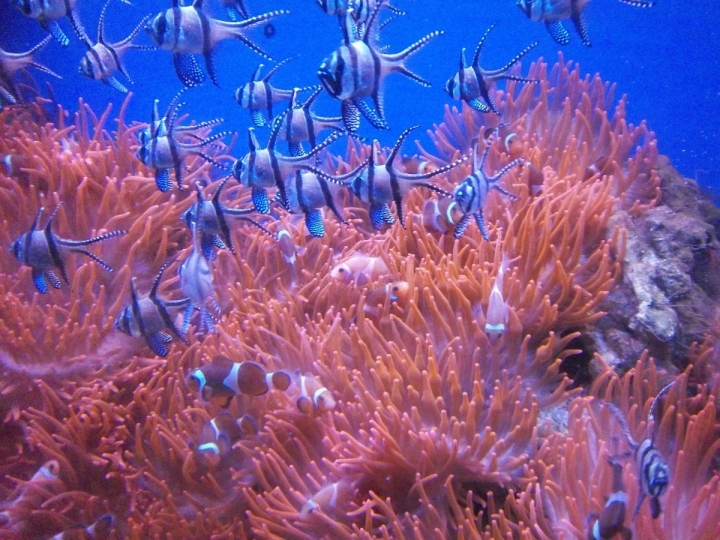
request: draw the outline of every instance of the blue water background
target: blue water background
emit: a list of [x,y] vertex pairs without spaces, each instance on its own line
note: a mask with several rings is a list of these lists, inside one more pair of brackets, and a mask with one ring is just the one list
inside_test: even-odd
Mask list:
[[[395,0],[391,2],[408,13],[393,20],[381,34],[389,52],[398,52],[432,30],[444,30],[446,34],[434,40],[407,62],[410,68],[433,83],[432,89],[422,88],[399,74],[390,75],[385,82],[387,118],[393,130],[379,133],[364,122],[361,133],[391,145],[401,130],[418,123],[423,129],[416,132],[421,143],[430,148],[425,130],[442,121],[445,104],[459,105],[443,92],[444,83],[458,68],[460,49],[466,47],[469,62],[479,38],[493,21],[499,22],[485,43],[481,65],[486,69],[498,68],[536,39],[540,44],[524,59],[523,74],[531,62],[541,56],[554,64],[561,49],[565,59],[579,62],[583,73],[599,73],[604,80],[618,83],[615,96],[628,95],[628,119],[635,124],[645,119],[657,135],[660,152],[669,156],[677,170],[712,190],[720,193],[720,15],[720,5],[714,0],[659,0],[653,9],[634,8],[613,0],[595,0],[585,9],[593,47],[584,47],[569,23],[571,43],[563,48],[554,43],[542,24],[528,20],[512,0],[464,1]],[[275,9],[288,9],[292,13],[272,20],[276,34],[266,38],[262,26],[247,33],[277,60],[295,55],[299,56],[275,75],[271,82],[281,88],[318,84],[316,72],[322,60],[340,44],[341,35],[336,18],[323,13],[312,0],[245,0],[251,15]],[[273,66],[236,40],[220,42],[215,54],[220,89],[209,82],[186,93],[186,111],[197,121],[223,116],[223,129],[239,131],[240,139],[233,153],[238,158],[244,153],[249,114],[233,101],[233,91],[248,80],[259,62]],[[86,47],[73,35],[67,19],[59,23],[72,42],[66,49],[52,41],[36,57],[63,77],[61,81],[32,70],[38,83],[51,82],[58,101],[74,112],[81,97],[98,114],[112,101],[116,114],[124,96],[108,86],[79,75],[77,67]],[[135,84],[127,85],[134,94],[125,121],[148,121],[153,99],[159,98],[163,108],[182,86],[174,72],[170,52],[159,50],[150,52],[129,51],[123,60]],[[26,51],[46,35],[37,22],[17,13],[10,0],[0,0],[0,46],[11,52]],[[168,9],[168,0],[134,0],[132,6],[112,0],[106,16],[106,39],[111,42],[123,39],[144,15]],[[95,40],[101,1],[77,0],[79,15],[91,38]],[[315,112],[330,116],[339,115],[339,103],[325,94],[316,103]],[[218,18],[228,19],[218,0],[206,0],[206,9]],[[142,31],[137,41],[150,45],[150,38]],[[415,153],[415,146],[407,142],[404,153]],[[203,58],[197,57],[204,70]]]

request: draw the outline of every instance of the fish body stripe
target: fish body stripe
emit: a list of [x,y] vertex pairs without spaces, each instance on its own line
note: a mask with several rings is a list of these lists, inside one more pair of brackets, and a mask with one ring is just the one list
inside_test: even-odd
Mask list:
[[262,89],[264,90],[266,106],[267,107],[268,119],[272,119],[272,112],[273,98],[271,85],[267,83],[262,83]]
[[198,381],[199,386],[198,393],[202,395],[202,391],[206,384],[206,378],[204,374],[200,369],[196,369],[193,375]]
[[47,244],[48,250],[51,256],[54,265],[60,268],[62,275],[66,278],[65,268],[56,243],[54,235],[49,231],[45,231],[45,239]]
[[206,14],[201,10],[194,9],[199,21],[201,28],[202,48],[202,52],[205,53],[212,51],[210,21]]
[[240,394],[240,390],[238,384],[238,372],[240,365],[239,363],[234,363],[229,373],[223,381],[223,385],[229,388],[236,394]]
[[209,451],[215,454],[215,455],[219,455],[220,453],[219,448],[217,444],[213,442],[209,442],[211,443],[206,443],[198,446],[198,451],[202,452],[205,451]]
[[181,30],[183,22],[183,13],[180,7],[172,7],[173,17],[173,41],[171,44],[172,48],[178,47],[180,41],[181,35]]

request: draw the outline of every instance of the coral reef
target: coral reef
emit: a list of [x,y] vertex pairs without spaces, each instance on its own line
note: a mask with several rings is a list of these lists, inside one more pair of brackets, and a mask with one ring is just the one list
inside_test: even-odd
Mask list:
[[[517,202],[490,195],[486,216],[490,242],[472,227],[460,241],[427,227],[420,216],[429,191],[408,192],[406,229],[396,223],[385,232],[373,232],[367,210],[344,193],[346,224],[326,218],[323,239],[303,235],[302,216],[285,215],[264,224],[275,233],[288,230],[295,246],[292,260],[279,242],[256,229],[232,227],[237,256],[221,249],[212,264],[222,317],[206,337],[190,331],[188,347],[176,342],[165,359],[152,357],[144,341],[114,332],[112,322],[129,300],[129,277],[137,277],[144,292],[165,260],[174,259],[161,286],[163,298],[181,295],[176,270],[193,245],[179,216],[197,200],[193,190],[167,195],[155,190],[153,171],[133,159],[139,125],[126,127],[121,109],[115,133],[106,130],[110,109],[97,118],[82,104],[73,122],[48,123],[42,106],[0,112],[0,151],[28,160],[17,176],[0,175],[3,245],[25,232],[38,207],[62,205],[55,224],[60,234],[81,238],[121,227],[129,233],[97,249],[116,271],[107,274],[85,259],[70,266],[72,288],[41,295],[34,290],[29,273],[6,251],[0,254],[0,343],[1,442],[0,531],[7,538],[43,538],[114,515],[113,538],[587,538],[589,516],[599,514],[612,488],[607,458],[629,452],[608,402],[619,409],[637,441],[646,437],[652,399],[670,379],[676,382],[659,403],[657,447],[672,471],[660,518],[653,520],[646,503],[629,526],[637,538],[717,538],[720,520],[717,403],[720,385],[713,313],[719,289],[707,265],[717,257],[714,227],[708,223],[709,206],[682,194],[659,156],[652,131],[626,123],[624,98],[613,107],[613,87],[561,61],[550,70],[540,61],[528,73],[541,82],[521,88],[512,81],[493,99],[515,141],[495,140],[487,160],[493,170],[522,155],[524,162],[506,181]],[[223,410],[190,391],[185,376],[220,353],[235,362],[254,361],[268,370],[311,375],[332,395],[334,406],[298,409],[301,388],[233,398],[227,411],[237,419],[246,414],[258,420],[259,434],[242,438],[220,459],[206,460],[196,447],[204,425]],[[403,161],[408,171],[438,168],[458,158],[500,122],[464,106],[450,110],[431,134],[436,149]],[[502,294],[508,309],[504,332],[488,334],[485,328],[490,295],[505,260]],[[377,256],[384,263],[362,280],[339,281],[332,270],[340,260]],[[674,312],[675,349],[665,348],[646,306]],[[352,169],[368,155],[368,147],[351,142],[346,157],[324,159],[338,174]],[[204,160],[190,156],[186,184],[201,183],[210,194],[217,184]],[[639,497],[638,471],[633,459],[622,459],[630,515]],[[247,207],[249,194],[234,184],[224,189],[229,206]],[[439,185],[449,190],[471,172],[467,163],[446,175]],[[397,281],[405,284],[403,295],[378,301],[376,291]],[[229,161],[231,147],[215,149],[217,162]]]

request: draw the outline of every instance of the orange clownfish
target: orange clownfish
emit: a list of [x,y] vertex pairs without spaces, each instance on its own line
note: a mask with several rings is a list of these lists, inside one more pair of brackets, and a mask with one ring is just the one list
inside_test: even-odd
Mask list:
[[445,233],[453,229],[462,218],[463,214],[457,203],[451,198],[441,198],[434,200],[427,200],[423,206],[422,221],[424,227],[427,230]]
[[326,388],[311,374],[300,375],[298,371],[295,378],[295,385],[299,389],[300,395],[296,402],[298,409],[302,412],[309,415],[320,414],[334,409],[336,402],[331,392]]
[[290,375],[282,371],[268,372],[260,365],[251,361],[236,363],[222,355],[216,355],[210,364],[206,364],[190,373],[187,378],[188,384],[192,390],[198,392],[203,400],[215,402],[224,408],[228,408],[233,396],[241,393],[252,396],[259,396],[268,392],[272,388],[284,391],[291,385]]
[[599,516],[591,516],[594,520],[590,528],[588,535],[588,540],[611,540],[619,536],[625,540],[632,538],[632,533],[624,524],[626,512],[627,498],[622,479],[622,467],[618,462],[608,459],[613,473],[612,492],[605,506]]
[[338,264],[331,270],[330,275],[332,278],[347,282],[353,281],[358,285],[363,285],[369,282],[389,273],[389,269],[382,257],[374,257],[358,253],[346,259]]
[[197,450],[212,466],[216,465],[220,458],[229,453],[234,443],[242,438],[258,434],[258,426],[254,419],[246,414],[236,420],[228,411],[223,411],[204,425],[199,438]]
[[305,502],[300,513],[300,518],[305,521],[310,517],[313,512],[320,511],[328,516],[332,517],[339,514],[342,514],[344,506],[353,495],[355,491],[354,483],[346,479],[341,479],[340,481],[327,484]]
[[488,304],[485,328],[485,332],[491,340],[495,340],[501,336],[505,331],[509,316],[507,304],[503,296],[503,290],[504,274],[509,263],[506,255],[503,255],[503,259],[500,268],[497,273]]
[[386,304],[396,303],[402,307],[407,300],[410,290],[409,284],[405,281],[397,281],[392,283],[375,288],[367,292],[363,309],[364,313],[371,317],[378,317]]

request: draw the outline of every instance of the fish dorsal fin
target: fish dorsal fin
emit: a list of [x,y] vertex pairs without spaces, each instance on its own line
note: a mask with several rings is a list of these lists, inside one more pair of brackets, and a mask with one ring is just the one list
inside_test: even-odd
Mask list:
[[461,72],[466,68],[465,51],[467,49],[463,48],[462,47],[460,55],[459,70]]
[[289,101],[288,112],[298,107],[298,101],[297,97],[300,90],[298,87],[294,87],[292,91],[291,97]]
[[[366,44],[370,45],[369,41],[372,33],[371,29],[373,27],[378,15],[380,8],[384,5],[384,1],[377,2],[370,15],[364,29],[364,35],[361,37]],[[350,15],[350,9],[347,14]]]
[[170,259],[163,264],[155,278],[149,295],[150,298],[156,298],[157,291],[163,274],[166,269],[173,261],[173,259]]
[[154,101],[153,108],[151,116],[150,130],[151,134],[151,138],[155,138],[159,130],[161,120],[159,114],[158,105],[159,107],[159,99],[156,98]]
[[131,303],[131,308],[133,316],[138,323],[141,323],[141,317],[140,308],[139,304],[140,300],[135,283],[136,283],[136,279],[134,276],[130,281]]
[[314,101],[320,94],[322,91],[322,86],[316,86],[315,89],[302,106],[303,109],[308,110],[311,105]]
[[[263,78],[263,82],[268,82],[269,80],[278,70],[280,68],[291,60],[296,57],[289,57],[277,63]],[[259,75],[259,68],[262,67],[262,63],[257,70]]]
[[104,5],[102,9],[99,17],[97,39],[98,43],[105,44],[104,31],[104,25],[105,15],[110,2],[110,0],[108,0]]
[[657,404],[659,400],[663,395],[667,393],[670,388],[674,385],[674,381],[662,388],[655,398],[652,401],[648,416],[648,425],[651,421],[653,423],[652,432],[650,436],[651,444],[655,445],[654,444],[654,440],[657,430],[657,425],[658,423],[655,417],[655,413],[657,408]]
[[45,227],[45,230],[46,234],[52,234],[51,230],[53,221],[62,203],[59,203],[54,210],[51,215]]
[[259,145],[256,137],[254,128],[249,126],[248,131],[248,143],[251,154],[257,152]]
[[264,66],[264,64],[260,63],[253,73],[251,80],[255,82],[260,80],[260,75],[261,71]]
[[[275,146],[276,144],[280,129],[282,126],[282,122],[278,121],[273,123],[273,125],[268,142],[267,147],[268,151],[274,151]],[[288,105],[288,112],[292,111],[292,99]]]
[[192,6],[197,10],[202,10],[204,0],[194,0]]
[[392,150],[385,165],[388,170],[392,167],[392,164],[398,153],[404,141],[410,133],[412,131],[420,127],[416,125],[408,128],[401,133]]
[[172,7],[175,8],[180,7],[179,2],[179,0],[172,0]]
[[483,46],[486,39],[489,34],[494,27],[498,23],[495,20],[489,27],[483,35],[478,44],[475,51],[472,64],[475,67],[479,67],[479,62]]
[[195,182],[195,184],[198,200],[198,204],[202,204],[205,200],[204,196],[200,182]]
[[38,210],[35,217],[28,234],[30,234],[36,230],[37,229],[40,218],[45,208],[41,206]]

